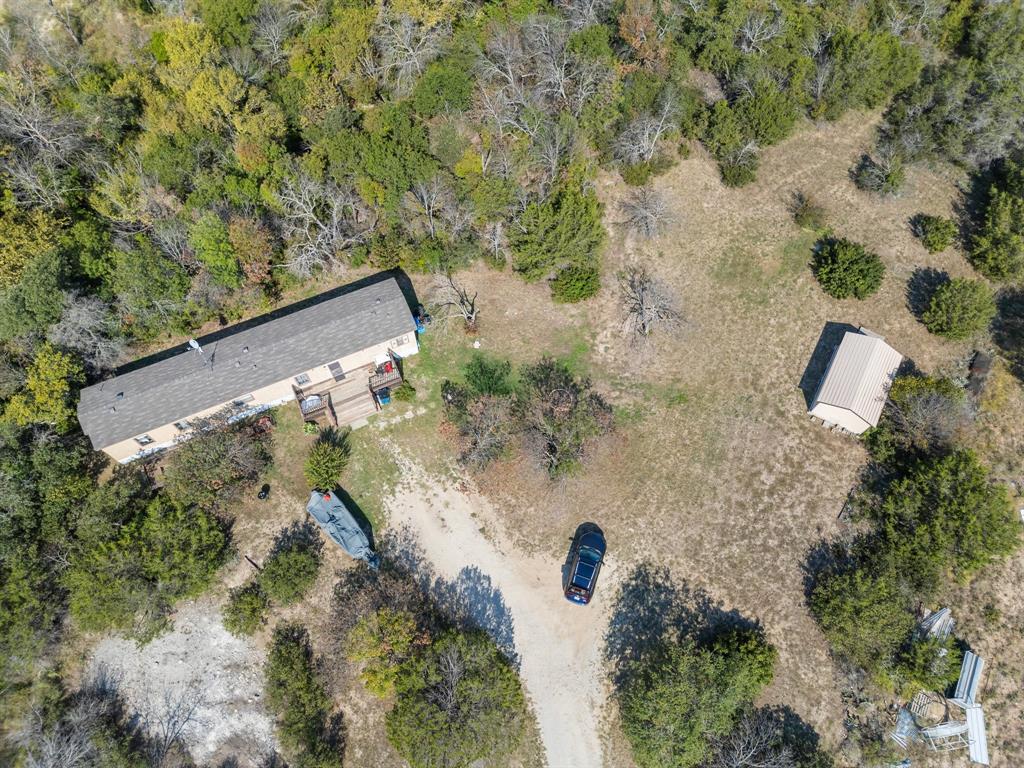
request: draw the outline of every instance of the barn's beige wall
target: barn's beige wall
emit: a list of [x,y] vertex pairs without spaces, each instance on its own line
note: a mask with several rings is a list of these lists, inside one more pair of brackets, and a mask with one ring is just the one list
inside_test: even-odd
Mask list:
[[[297,371],[289,378],[250,392],[240,391],[230,400],[208,409],[196,412],[183,419],[190,420],[210,416],[231,405],[233,401],[251,394],[253,398],[245,403],[245,408],[254,408],[282,403],[294,400],[295,377],[304,373],[309,376],[313,385],[333,378],[328,367],[332,362],[340,362],[343,371],[348,372],[369,366],[376,360],[387,356],[389,350],[402,359],[419,352],[415,333],[411,332],[398,338],[370,347],[338,360],[328,360],[324,364],[306,371]],[[183,432],[172,423],[153,426],[145,431],[154,442],[141,446],[134,437],[102,448],[114,460],[124,463],[172,445],[176,442],[188,438],[188,431]]]
[[837,425],[856,435],[860,435],[871,426],[867,421],[847,409],[819,402],[814,404],[809,412],[813,416],[817,417],[828,423]]

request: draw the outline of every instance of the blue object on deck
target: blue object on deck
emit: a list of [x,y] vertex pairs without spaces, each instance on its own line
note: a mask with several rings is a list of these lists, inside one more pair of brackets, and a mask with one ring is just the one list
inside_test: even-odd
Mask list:
[[388,405],[391,401],[390,389],[386,387],[379,390],[376,394],[378,401],[381,405]]
[[373,570],[379,567],[379,558],[370,545],[369,539],[352,514],[334,493],[323,493],[313,490],[307,505],[307,510],[329,537],[337,543],[354,558],[364,560]]

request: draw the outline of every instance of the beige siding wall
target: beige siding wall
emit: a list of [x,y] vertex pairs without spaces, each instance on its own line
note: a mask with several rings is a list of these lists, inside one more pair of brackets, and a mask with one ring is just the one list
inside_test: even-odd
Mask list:
[[813,416],[817,417],[830,424],[837,425],[856,435],[860,435],[871,426],[867,421],[847,409],[819,402],[814,404],[809,412]]
[[[280,404],[294,399],[295,377],[305,373],[313,384],[332,378],[328,366],[331,362],[340,362],[343,371],[347,372],[368,366],[376,360],[386,357],[389,350],[401,358],[416,354],[418,350],[415,332],[410,333],[392,340],[366,349],[336,361],[332,360],[307,371],[298,371],[291,377],[251,392],[239,392],[234,399],[240,399],[252,395],[252,399],[246,401],[244,407],[249,408]],[[180,430],[173,424],[153,426],[146,433],[153,441],[143,447],[134,437],[102,448],[114,460],[124,463],[169,446],[176,441],[187,437],[188,433]],[[196,419],[212,415],[232,405],[232,400],[190,415],[185,420]]]

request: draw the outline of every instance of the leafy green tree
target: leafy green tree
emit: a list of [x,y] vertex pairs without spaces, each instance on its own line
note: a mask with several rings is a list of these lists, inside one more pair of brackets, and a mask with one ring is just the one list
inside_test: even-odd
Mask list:
[[464,111],[471,106],[473,91],[472,61],[461,57],[450,57],[433,62],[428,66],[416,84],[411,97],[413,108],[420,114],[426,117],[432,117],[447,109],[456,112]]
[[261,628],[266,622],[266,615],[270,606],[270,601],[257,580],[252,580],[246,584],[230,591],[228,601],[223,610],[223,622],[226,629],[236,636],[248,636],[253,634]]
[[159,494],[149,505],[138,529],[137,539],[139,543],[141,561],[147,578],[154,582],[159,590],[177,599],[196,596],[208,587],[216,572],[226,559],[229,542],[222,526],[213,515],[197,507],[186,507]]
[[302,599],[316,580],[322,561],[322,542],[316,529],[308,525],[285,528],[279,535],[271,553],[265,562],[259,578],[260,587],[272,601],[282,605],[290,605]]
[[183,268],[161,255],[147,239],[139,238],[134,249],[117,249],[113,252],[109,278],[109,291],[117,300],[125,330],[133,337],[141,341],[151,340],[177,322],[181,315],[190,280]]
[[819,244],[814,260],[814,273],[827,294],[839,299],[852,297],[863,299],[877,292],[881,285],[885,270],[884,264],[876,254],[869,252],[860,244],[844,239],[829,239]]
[[945,456],[923,459],[902,478],[891,484],[881,504],[869,510],[879,528],[882,546],[917,592],[928,595],[949,576],[964,583],[982,568],[1007,556],[1019,546],[1019,524],[1014,520],[1005,485],[992,483],[985,468],[971,450],[959,450]]
[[279,739],[286,750],[296,757],[296,765],[309,765],[318,768],[342,768],[342,755],[331,745],[329,721],[332,706],[317,668],[307,630],[299,624],[289,623],[275,627],[264,670],[266,703],[277,717],[277,730]]
[[25,264],[21,272],[19,282],[5,289],[0,289],[0,339],[7,341],[35,334],[41,335],[59,319],[64,307],[64,293],[62,289],[67,283],[67,269],[59,253],[55,249],[43,253]]
[[328,430],[321,433],[318,439],[310,449],[304,468],[305,477],[312,488],[327,491],[334,489],[348,464],[351,451],[348,439],[348,431],[337,432],[333,430]]
[[934,638],[915,638],[906,644],[897,656],[892,673],[893,684],[902,695],[911,697],[922,690],[943,692],[958,679],[962,660],[962,655],[954,635],[950,634],[944,641]]
[[362,617],[350,631],[347,640],[346,654],[349,660],[362,665],[361,677],[368,690],[384,699],[393,695],[400,666],[410,658],[417,645],[424,643],[424,636],[418,630],[415,617],[409,612],[383,607],[378,610]]
[[164,476],[164,483],[168,495],[184,504],[212,508],[229,503],[236,498],[240,489],[254,484],[272,460],[266,436],[256,437],[245,423],[228,424],[222,415],[204,420],[195,420],[190,426],[194,433],[192,437],[180,445],[170,454]]
[[257,0],[197,0],[198,12],[205,25],[213,34],[222,46],[243,46],[249,43],[251,36],[250,20],[255,16],[259,6]]
[[946,250],[952,245],[957,233],[957,226],[953,220],[943,217],[921,214],[913,218],[912,227],[915,235],[921,240],[922,244],[929,253],[938,253]]
[[1009,159],[1004,164],[1001,181],[991,187],[983,221],[972,245],[970,259],[976,268],[991,279],[1002,282],[1019,280],[1024,274],[1024,161]]
[[481,633],[450,633],[444,634],[401,666],[395,685],[396,702],[386,719],[388,738],[399,754],[415,768],[430,768],[434,766],[468,766],[479,760],[507,755],[515,749],[522,738],[525,713],[525,702],[516,672],[490,639]]
[[583,191],[569,186],[553,194],[542,202],[529,203],[521,218],[521,228],[510,233],[510,242],[513,252],[513,268],[528,281],[533,281],[570,266],[584,268],[596,266],[600,250],[605,240],[601,205],[592,191]]
[[927,308],[922,317],[923,322],[930,332],[955,340],[966,339],[987,329],[996,313],[996,304],[991,290],[983,283],[977,280],[954,278],[939,287],[933,295]]
[[4,411],[4,418],[22,426],[36,423],[50,425],[59,433],[65,433],[76,424],[75,408],[73,400],[78,388],[84,384],[85,378],[81,365],[69,355],[58,350],[48,343],[44,343],[38,349],[26,375],[25,391],[13,395],[8,402]]
[[231,288],[238,288],[241,283],[239,264],[230,240],[228,228],[214,212],[206,212],[190,227],[190,239],[195,249],[197,258],[206,265],[214,279],[219,283]]
[[23,210],[17,204],[12,194],[7,189],[0,198],[0,286],[5,288],[17,283],[27,264],[40,255],[56,248],[63,223],[52,215],[40,209]]
[[632,747],[635,761],[642,768],[689,768],[703,764],[711,755],[712,741],[731,730],[740,712],[752,702],[773,677],[776,652],[758,633],[739,630],[724,634],[706,647],[698,647],[690,643],[668,643],[654,655],[636,662],[619,696],[624,731]]
[[827,575],[817,584],[811,596],[810,607],[832,647],[840,654],[870,672],[877,673],[891,665],[896,652],[907,639],[915,623],[909,596],[900,586],[894,575],[887,572],[873,573],[867,568],[856,568],[849,571]]

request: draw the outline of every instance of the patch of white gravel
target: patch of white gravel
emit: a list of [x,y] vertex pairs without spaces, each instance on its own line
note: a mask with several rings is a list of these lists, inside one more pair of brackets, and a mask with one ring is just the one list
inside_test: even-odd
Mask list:
[[445,592],[470,603],[457,608],[465,614],[481,613],[480,627],[489,631],[502,646],[509,633],[520,664],[520,675],[537,720],[549,768],[603,765],[600,733],[606,690],[601,653],[608,615],[600,596],[612,594],[613,569],[603,569],[598,596],[590,606],[580,607],[565,601],[561,585],[561,561],[548,557],[523,555],[515,550],[488,501],[465,483],[454,484],[427,475],[421,467],[399,455],[404,480],[387,502],[391,527],[411,533],[432,567]]
[[276,749],[273,722],[262,705],[264,655],[251,641],[232,636],[222,625],[218,606],[204,602],[185,604],[175,615],[173,629],[140,648],[134,641],[114,636],[105,638],[96,647],[89,662],[89,673],[104,674],[116,685],[130,713],[136,714],[149,733],[159,733],[172,716],[191,713],[181,732],[181,740],[197,763],[203,764],[214,758],[235,757],[239,766],[258,766],[267,754]]

